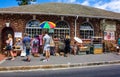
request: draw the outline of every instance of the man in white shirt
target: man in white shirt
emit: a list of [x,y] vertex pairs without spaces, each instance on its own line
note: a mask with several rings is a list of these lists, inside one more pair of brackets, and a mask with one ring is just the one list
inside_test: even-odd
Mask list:
[[48,61],[48,60],[50,57],[50,38],[51,40],[50,36],[49,36],[47,31],[46,30],[44,37],[43,36],[43,41],[44,49],[43,50],[45,54],[46,59],[42,61]]

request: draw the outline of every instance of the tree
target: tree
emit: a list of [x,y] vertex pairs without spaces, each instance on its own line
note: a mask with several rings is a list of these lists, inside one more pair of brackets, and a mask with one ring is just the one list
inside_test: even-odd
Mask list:
[[36,2],[36,0],[15,0],[17,1],[19,6],[24,5],[28,5],[32,3],[30,2]]

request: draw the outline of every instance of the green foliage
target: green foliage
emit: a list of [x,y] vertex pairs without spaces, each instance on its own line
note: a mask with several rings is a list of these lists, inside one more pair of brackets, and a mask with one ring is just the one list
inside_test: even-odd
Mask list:
[[15,0],[17,1],[19,6],[24,5],[28,5],[32,3],[30,2],[36,2],[36,0]]

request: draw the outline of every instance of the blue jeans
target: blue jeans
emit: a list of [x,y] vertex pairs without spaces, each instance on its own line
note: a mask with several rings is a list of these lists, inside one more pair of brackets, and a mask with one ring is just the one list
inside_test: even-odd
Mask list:
[[26,56],[29,56],[30,54],[30,49],[26,49]]

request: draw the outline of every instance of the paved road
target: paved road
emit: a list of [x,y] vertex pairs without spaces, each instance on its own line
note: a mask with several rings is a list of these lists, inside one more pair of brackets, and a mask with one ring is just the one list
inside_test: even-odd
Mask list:
[[79,68],[66,69],[54,70],[40,70],[36,71],[22,72],[8,72],[2,73],[1,71],[0,76],[1,77],[120,77],[120,65],[108,65],[110,66],[105,66],[93,67]]

